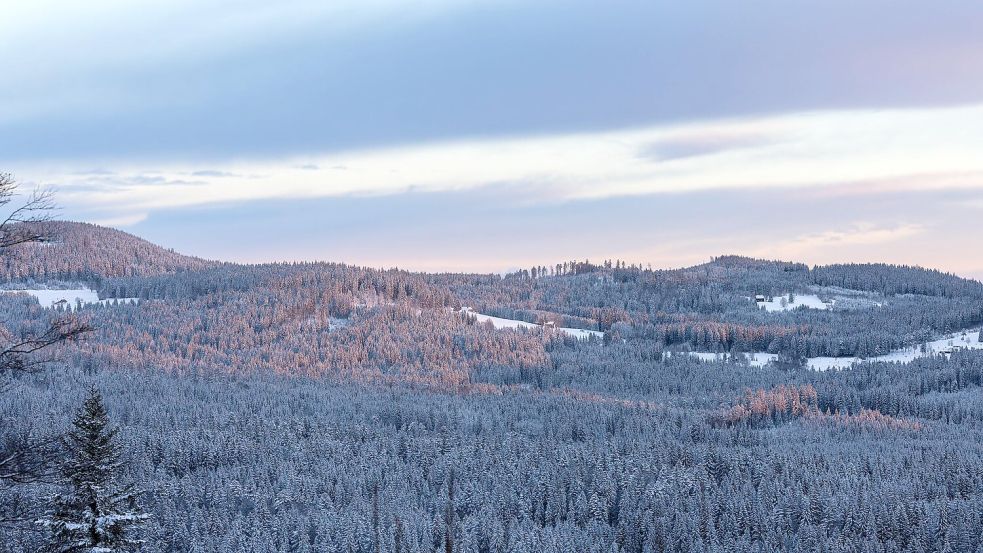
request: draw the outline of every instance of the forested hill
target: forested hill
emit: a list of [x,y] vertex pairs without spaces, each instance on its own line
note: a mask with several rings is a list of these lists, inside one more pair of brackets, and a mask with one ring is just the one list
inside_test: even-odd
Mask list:
[[803,264],[725,256],[702,265],[677,270],[648,270],[614,261],[597,264],[576,262],[519,271],[501,278],[461,279],[453,275],[440,278],[463,303],[496,316],[528,321],[557,320],[557,326],[575,326],[603,331],[610,340],[637,340],[655,342],[664,347],[689,346],[702,351],[728,352],[732,351],[784,353],[797,357],[879,355],[924,341],[930,337],[983,324],[983,283],[932,270],[879,264],[834,265],[811,268]]
[[92,281],[107,277],[140,276],[155,275],[198,270],[221,265],[217,262],[179,254],[122,231],[86,223],[63,221],[36,223],[47,238],[46,242],[25,244],[4,253],[0,267],[0,278],[7,281],[31,279],[38,280],[59,280]]
[[4,260],[7,281],[87,281],[103,299],[140,298],[140,305],[117,307],[93,305],[84,308],[98,332],[83,348],[104,366],[153,367],[180,372],[284,373],[334,377],[346,381],[405,381],[458,388],[487,384],[502,366],[531,375],[554,369],[555,351],[574,344],[577,333],[553,329],[579,329],[581,336],[600,336],[591,347],[621,347],[660,360],[666,352],[747,353],[781,356],[783,363],[803,364],[807,359],[881,356],[983,324],[983,283],[925,269],[874,264],[809,267],[804,264],[726,256],[698,266],[671,270],[653,270],[616,261],[577,261],[534,267],[505,275],[431,274],[372,269],[329,263],[288,263],[253,265],[212,262],[177,254],[122,232],[80,223],[51,223],[55,240],[47,245],[28,245]]

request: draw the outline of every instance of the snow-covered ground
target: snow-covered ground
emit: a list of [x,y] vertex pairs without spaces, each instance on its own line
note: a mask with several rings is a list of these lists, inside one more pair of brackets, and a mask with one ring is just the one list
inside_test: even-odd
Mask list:
[[875,292],[856,290],[832,286],[825,286],[821,287],[810,287],[822,297],[831,298],[835,304],[836,310],[849,309],[859,309],[883,307],[885,298],[880,294]]
[[[944,353],[949,353],[956,349],[983,349],[983,343],[979,342],[980,330],[973,330],[965,333],[959,332],[916,346],[893,351],[884,355],[867,358],[868,361],[908,363],[918,358]],[[808,359],[809,367],[818,370],[838,369],[847,368],[862,360],[856,357],[818,357]]]
[[[726,360],[729,354],[723,353],[697,352],[667,352],[667,356],[678,355],[687,355],[707,361],[721,361]],[[756,367],[763,367],[775,359],[778,355],[766,353],[748,353],[743,355],[747,356],[749,362],[749,366]]]
[[580,329],[562,327],[558,330],[579,339],[587,339],[591,337],[595,337],[599,339],[603,339],[604,333],[599,331]]
[[[541,328],[541,325],[522,321],[502,318],[485,315],[477,312],[468,307],[463,307],[462,311],[466,312],[476,317],[477,321],[481,323],[490,322],[495,329],[508,328]],[[560,327],[557,330],[579,339],[586,339],[592,336],[599,338],[603,338],[603,332],[588,330]]]
[[[755,302],[759,308],[763,308],[768,312],[781,312],[803,307],[808,309],[829,310],[834,308],[838,310],[861,309],[879,307],[884,306],[884,300],[881,295],[873,292],[854,290],[830,286],[810,286],[811,293],[795,293],[794,302],[790,301],[791,295],[787,293],[773,297],[771,301]],[[749,301],[754,299],[748,296]]]
[[[980,342],[980,329],[952,334],[917,346],[897,350],[884,355],[862,359],[855,357],[815,357],[806,359],[807,368],[819,371],[848,368],[861,361],[874,361],[908,363],[918,358],[950,352],[954,349],[983,349],[983,342]],[[496,317],[482,314],[465,307],[463,311],[475,316],[478,322],[491,322],[496,329],[507,328],[536,328],[540,325],[523,321]],[[758,352],[742,354],[748,357],[749,366],[762,367],[775,360],[779,356],[769,353]],[[687,355],[710,361],[726,359],[727,354],[708,352],[667,352],[667,355]],[[603,332],[562,327],[557,330],[580,339],[593,337],[603,338]],[[817,302],[822,305],[821,310],[829,307],[816,296],[804,296],[815,300],[808,300],[813,303]],[[797,296],[796,305],[801,300]]]
[[[909,363],[918,358],[944,353],[949,353],[956,349],[967,349],[976,350],[983,349],[983,342],[980,342],[980,329],[964,332],[954,333],[939,339],[916,346],[893,351],[887,354],[863,359],[856,357],[816,357],[807,359],[808,368],[819,371],[848,368],[859,362],[866,361]],[[762,367],[777,358],[776,354],[762,353],[748,354],[750,367]],[[688,355],[711,361],[725,359],[727,354],[704,352],[677,352],[676,354]]]
[[342,318],[330,317],[329,320],[329,329],[332,330],[345,328],[350,325],[350,318]]
[[139,298],[116,298],[100,300],[96,291],[89,289],[80,288],[76,289],[31,289],[3,290],[3,293],[26,293],[36,298],[41,306],[48,308],[55,308],[61,301],[66,309],[75,309],[80,301],[83,305],[100,304],[105,305],[133,303],[139,303]]
[[826,310],[832,308],[832,303],[828,304],[822,301],[818,296],[809,294],[795,294],[794,301],[790,301],[791,296],[788,294],[776,296],[770,301],[758,302],[757,305],[764,308],[767,312],[786,311],[803,306],[812,309]]

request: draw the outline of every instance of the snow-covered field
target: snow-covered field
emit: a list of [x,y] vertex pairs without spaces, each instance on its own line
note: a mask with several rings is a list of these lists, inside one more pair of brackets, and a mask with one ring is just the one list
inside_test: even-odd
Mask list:
[[[699,352],[667,352],[667,356],[678,355],[687,355],[707,361],[721,361],[726,360],[729,354],[723,353]],[[754,367],[763,367],[775,359],[778,355],[766,353],[748,353],[743,355],[747,356],[749,362],[749,366]]]
[[590,330],[562,327],[557,330],[579,339],[587,339],[591,337],[595,337],[599,339],[603,338],[604,334],[603,332]]
[[[476,317],[477,321],[481,323],[490,322],[495,329],[508,328],[543,328],[539,325],[523,321],[502,318],[485,315],[474,311],[470,307],[465,307],[461,310]],[[586,339],[592,337],[603,338],[603,332],[588,330],[561,327],[556,329],[577,339]]]
[[[954,333],[939,339],[916,346],[894,351],[884,355],[862,359],[855,357],[816,357],[805,360],[808,368],[819,371],[848,368],[859,362],[870,361],[908,363],[918,358],[950,352],[954,349],[983,349],[983,342],[979,341],[980,329],[964,332]],[[538,328],[540,325],[523,321],[496,317],[482,314],[465,307],[463,311],[475,316],[478,322],[491,322],[495,329],[510,328]],[[769,353],[758,352],[745,354],[751,367],[762,367],[775,360],[779,356]],[[557,330],[580,339],[586,339],[593,336],[603,339],[603,332],[562,327]],[[726,359],[727,354],[708,352],[668,352],[667,355],[687,355],[710,361]],[[816,296],[805,296],[811,304],[820,303],[822,310],[829,307]],[[797,296],[796,305],[801,300]]]
[[795,294],[794,301],[790,301],[791,296],[787,293],[786,295],[776,296],[770,301],[758,302],[759,309],[762,306],[767,312],[786,311],[804,306],[805,308],[824,310],[829,309],[833,306],[824,302],[816,295],[804,294]]
[[329,329],[332,330],[345,328],[350,325],[350,318],[342,318],[330,317],[329,320]]
[[[908,363],[918,358],[944,353],[948,353],[956,349],[983,349],[983,343],[979,342],[980,330],[975,330],[964,333],[954,333],[942,338],[909,348],[900,349],[884,355],[867,358],[868,361]],[[856,357],[818,357],[808,359],[809,367],[816,370],[841,369],[849,367],[862,360]]]
[[[848,309],[861,309],[879,307],[883,306],[883,297],[873,292],[854,290],[830,286],[811,286],[812,294],[802,293],[794,293],[794,303],[789,293],[773,297],[770,301],[756,302],[757,307],[763,308],[768,312],[780,312],[792,310],[801,307],[809,309],[828,310],[835,308],[839,310]],[[752,300],[749,296],[747,299]]]
[[[884,355],[862,359],[855,357],[820,357],[810,358],[806,360],[808,368],[819,371],[848,368],[859,362],[866,361],[909,363],[918,358],[944,353],[949,353],[956,349],[967,349],[976,350],[983,349],[983,342],[980,342],[980,329],[964,332],[954,333],[939,339],[916,346],[897,350]],[[776,354],[762,353],[748,354],[749,360],[749,365],[753,367],[762,367],[777,358]],[[677,352],[676,354],[690,355],[705,360],[725,360],[726,354],[703,352]]]
[[100,304],[105,305],[133,303],[139,303],[139,298],[117,298],[100,300],[96,291],[89,289],[80,288],[76,289],[33,289],[3,290],[3,293],[26,293],[36,298],[41,306],[48,308],[56,307],[61,301],[66,309],[75,309],[80,301],[83,305]]

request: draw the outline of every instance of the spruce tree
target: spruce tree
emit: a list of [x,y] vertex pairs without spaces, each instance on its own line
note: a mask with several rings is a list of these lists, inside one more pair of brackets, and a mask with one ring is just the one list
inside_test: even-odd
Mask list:
[[61,464],[62,482],[68,491],[53,498],[53,507],[47,518],[40,521],[50,532],[50,550],[60,552],[112,553],[137,550],[142,542],[133,536],[135,528],[150,517],[142,512],[137,502],[138,493],[132,485],[120,485],[117,481],[121,465],[121,449],[117,437],[118,430],[112,427],[98,391],[93,388],[73,420],[73,426],[64,439],[65,457]]

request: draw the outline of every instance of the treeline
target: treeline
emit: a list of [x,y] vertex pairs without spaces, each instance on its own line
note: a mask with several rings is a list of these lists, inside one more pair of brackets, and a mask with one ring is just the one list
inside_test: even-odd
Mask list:
[[843,288],[876,292],[886,296],[905,294],[915,294],[950,298],[983,296],[983,286],[980,282],[961,278],[955,275],[916,267],[881,264],[841,264],[816,267],[811,274],[813,283],[825,286],[835,286]]
[[397,270],[377,270],[332,263],[277,263],[257,265],[230,265],[193,272],[128,278],[108,278],[101,281],[99,289],[100,297],[136,297],[144,299],[175,300],[196,300],[204,296],[245,292],[261,287],[270,293],[289,293],[309,295],[312,301],[330,300],[336,302],[335,308],[345,310],[345,317],[355,304],[368,302],[390,304],[408,300],[423,308],[460,307],[449,290],[432,284],[424,275]]
[[[466,305],[486,314],[535,323],[605,331],[605,343],[646,342],[657,350],[688,349],[715,352],[771,352],[792,359],[825,356],[873,357],[928,341],[938,336],[983,324],[983,299],[969,293],[975,289],[968,280],[961,296],[903,294],[877,297],[881,306],[831,310],[799,309],[770,313],[756,308],[748,290],[779,289],[808,286],[809,270],[798,265],[727,258],[697,268],[665,272],[599,268],[587,274],[533,279],[513,279],[487,275],[428,275],[395,270],[382,271],[328,263],[274,264],[250,266],[230,265],[174,274],[102,279],[99,288],[100,297],[142,297],[141,306],[86,307],[99,332],[85,347],[106,365],[153,365],[176,371],[275,372],[368,380],[399,380],[463,385],[475,369],[504,365],[527,368],[543,366],[544,352],[564,337],[533,331],[496,331],[453,313]],[[926,282],[951,279],[926,270],[920,273]],[[636,281],[615,278],[614,271],[633,272]],[[849,267],[842,271],[856,273],[864,267]]]

